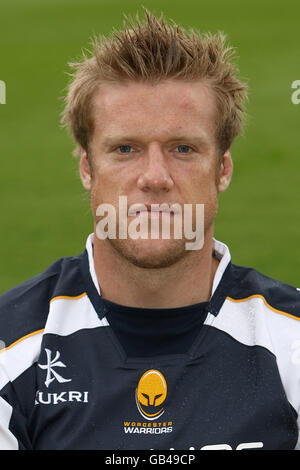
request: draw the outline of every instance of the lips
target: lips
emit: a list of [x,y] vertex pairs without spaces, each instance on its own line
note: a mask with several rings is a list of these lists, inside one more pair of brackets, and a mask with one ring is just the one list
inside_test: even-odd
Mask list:
[[174,214],[181,213],[180,207],[182,207],[180,205],[176,203],[171,204],[165,203],[159,203],[145,204],[135,203],[130,206],[128,210],[128,216],[134,216],[140,213],[152,213],[150,214],[156,213],[154,214],[161,213],[167,213]]

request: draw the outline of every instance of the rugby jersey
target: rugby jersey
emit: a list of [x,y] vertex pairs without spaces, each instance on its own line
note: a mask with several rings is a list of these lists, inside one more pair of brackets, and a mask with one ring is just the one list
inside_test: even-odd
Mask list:
[[[214,239],[214,251],[220,262],[214,278],[211,297],[208,302],[180,309],[134,310],[102,299],[93,263],[93,235],[89,235],[83,254],[77,256],[59,259],[44,272],[0,296],[0,336],[2,347],[0,354],[0,449],[65,449],[144,450],[233,449],[298,449],[298,421],[300,398],[300,292],[294,287],[266,277],[253,269],[232,264],[228,247]],[[126,329],[120,328],[122,320],[137,313],[149,319],[153,313],[153,328],[140,346],[135,339],[140,331],[142,336],[143,322],[131,324],[131,340],[126,344]],[[160,318],[170,318],[170,331],[163,336],[160,324]],[[193,328],[181,327],[185,312],[195,323]],[[180,330],[177,351],[175,339],[177,326]],[[160,339],[154,348],[156,334]]]

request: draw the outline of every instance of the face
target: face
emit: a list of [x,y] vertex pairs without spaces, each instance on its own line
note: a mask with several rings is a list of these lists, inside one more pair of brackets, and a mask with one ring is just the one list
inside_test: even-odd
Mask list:
[[[90,165],[86,152],[82,149],[80,164],[80,174],[84,187],[90,192],[92,210],[96,226],[100,218],[96,214],[97,208],[104,203],[112,204],[116,210],[116,233],[119,233],[118,220],[119,196],[127,196],[127,207],[138,203],[150,208],[152,204],[179,204],[183,211],[184,204],[204,204],[204,230],[205,238],[213,235],[213,223],[217,212],[218,202],[218,193],[226,189],[230,181],[232,170],[232,164],[229,149],[220,157],[215,135],[215,99],[209,86],[199,82],[189,83],[181,81],[170,80],[155,85],[135,82],[101,85],[94,99],[94,132],[90,142]],[[131,263],[146,268],[158,268],[171,265],[190,254],[186,249],[186,238],[176,239],[172,236],[168,239],[154,239],[150,236],[146,239],[135,238],[98,240],[96,236],[94,243],[109,243],[114,252]],[[148,213],[127,216],[129,226],[133,218],[142,215],[148,219],[153,216]],[[170,214],[170,221],[174,223],[175,214]],[[161,217],[161,213],[155,215]]]

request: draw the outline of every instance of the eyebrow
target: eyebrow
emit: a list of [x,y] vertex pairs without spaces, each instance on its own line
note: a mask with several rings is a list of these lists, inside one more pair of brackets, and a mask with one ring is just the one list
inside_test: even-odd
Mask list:
[[[126,142],[142,142],[143,138],[129,134],[127,134],[113,136],[108,136],[103,139],[102,144],[106,147],[119,143]],[[194,142],[202,145],[207,143],[207,140],[204,135],[197,136],[187,135],[180,135],[173,138],[168,138],[165,143],[171,142],[174,143],[187,141],[188,142]]]

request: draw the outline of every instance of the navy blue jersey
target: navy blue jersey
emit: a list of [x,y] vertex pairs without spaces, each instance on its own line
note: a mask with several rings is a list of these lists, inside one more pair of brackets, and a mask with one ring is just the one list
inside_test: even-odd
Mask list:
[[[252,269],[231,264],[229,249],[220,242],[214,241],[215,254],[220,261],[214,280],[210,301],[182,308],[139,312],[104,300],[96,278],[93,262],[92,239],[90,235],[84,253],[78,256],[59,259],[43,273],[12,289],[0,297],[0,337],[3,347],[0,353],[0,449],[99,449],[112,450],[153,449],[174,450],[203,449],[295,449],[298,445],[298,418],[300,399],[300,293],[296,288],[269,278]],[[139,332],[146,338],[138,343]],[[129,320],[122,328],[122,318]],[[128,330],[132,338],[126,342]]]

